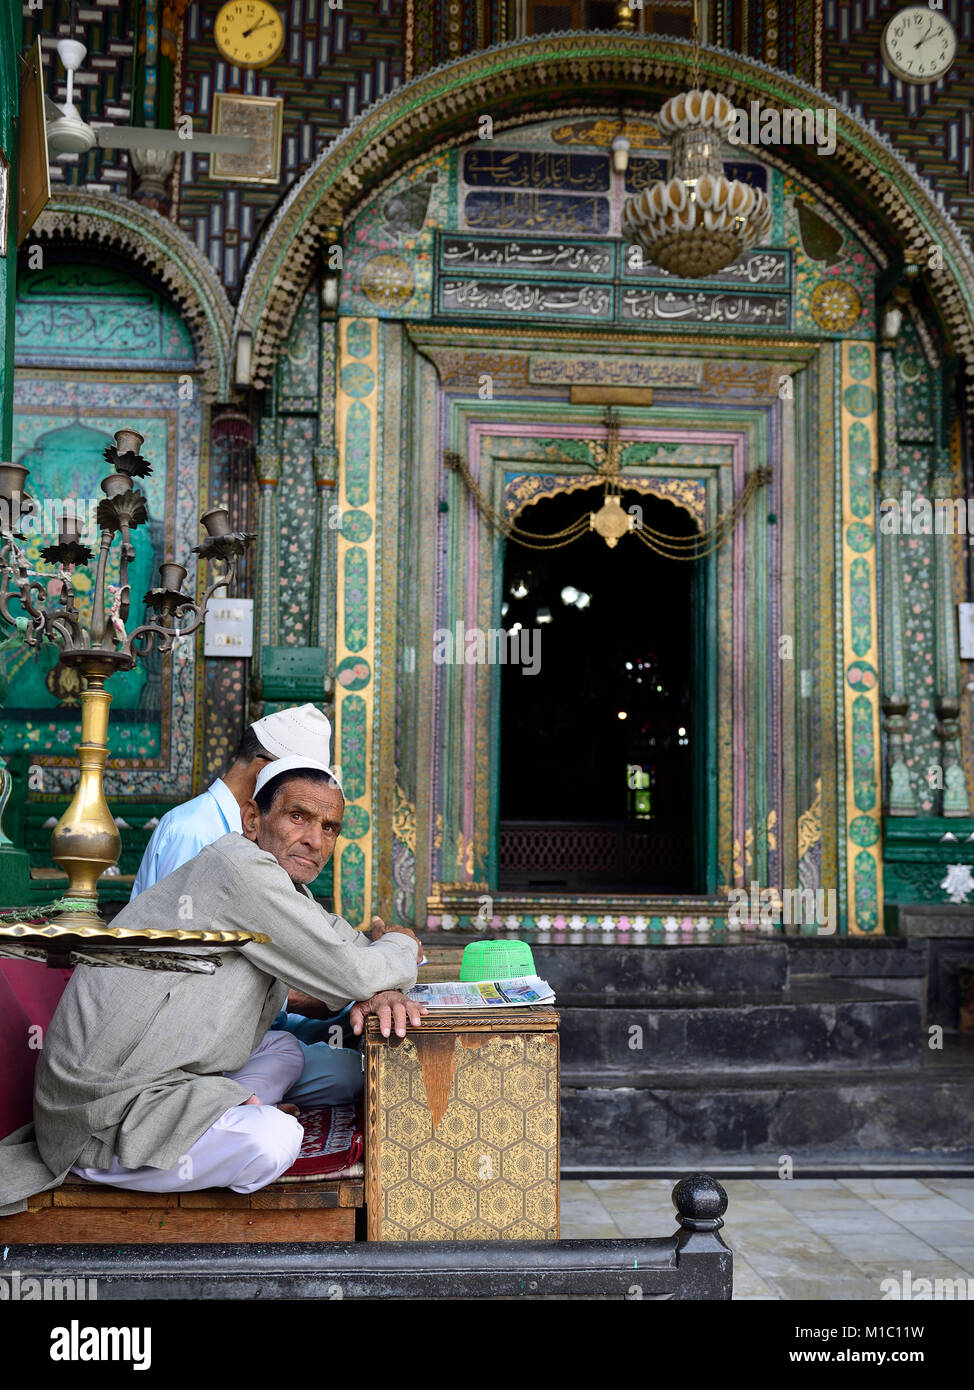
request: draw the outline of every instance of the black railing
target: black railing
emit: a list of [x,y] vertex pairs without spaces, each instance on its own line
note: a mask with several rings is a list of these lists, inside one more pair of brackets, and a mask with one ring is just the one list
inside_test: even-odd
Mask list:
[[682,1179],[672,1191],[680,1228],[672,1237],[538,1242],[444,1242],[229,1245],[110,1245],[8,1246],[4,1267],[25,1278],[96,1281],[97,1301],[132,1300],[320,1299],[398,1299],[579,1298],[658,1301],[729,1300],[732,1294],[732,1253],[719,1234],[728,1200],[722,1186],[710,1176],[699,1174]]

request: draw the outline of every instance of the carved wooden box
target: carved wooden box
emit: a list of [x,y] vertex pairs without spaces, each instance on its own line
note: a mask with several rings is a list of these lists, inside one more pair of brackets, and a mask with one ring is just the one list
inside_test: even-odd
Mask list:
[[559,1118],[558,1013],[551,1009],[510,1009],[489,1013],[431,1013],[403,1039],[382,1039],[375,1017],[366,1020],[366,1195],[369,1240],[538,1240],[559,1238]]

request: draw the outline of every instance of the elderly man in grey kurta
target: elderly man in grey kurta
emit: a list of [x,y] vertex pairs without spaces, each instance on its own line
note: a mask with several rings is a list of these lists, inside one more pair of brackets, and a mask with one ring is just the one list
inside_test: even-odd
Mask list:
[[297,1157],[303,1135],[299,1120],[276,1106],[304,1066],[301,1050],[290,1033],[266,1031],[292,986],[338,1010],[354,999],[353,1026],[360,1032],[366,1013],[377,1012],[383,1032],[420,1021],[421,1011],[401,995],[415,983],[420,946],[411,931],[378,923],[371,940],[317,904],[307,889],[331,854],[342,821],[343,796],[327,768],[300,758],[284,758],[263,769],[253,799],[242,807],[243,834],[228,833],[131,902],[116,919],[117,927],[190,925],[202,930],[237,929],[266,931],[270,942],[217,949],[220,964],[213,974],[77,967],[46,1035],[35,1082],[35,1147],[23,1129],[0,1144],[0,1205],[22,1210],[22,1198],[61,1182],[70,1170],[112,1185],[159,1191],[222,1186],[248,1193],[276,1179]]

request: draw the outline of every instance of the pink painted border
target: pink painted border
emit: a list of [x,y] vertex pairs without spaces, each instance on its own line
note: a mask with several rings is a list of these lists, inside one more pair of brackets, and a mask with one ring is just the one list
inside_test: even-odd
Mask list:
[[[734,719],[732,738],[732,835],[742,846],[747,822],[748,788],[746,778],[748,748],[746,719],[747,675],[745,640],[747,611],[745,598],[746,558],[740,527],[734,536],[732,555],[733,591],[731,658],[731,678]],[[736,494],[745,482],[747,455],[746,434],[740,431],[634,426],[620,430],[620,438],[626,441],[718,445],[731,447],[734,489]],[[466,456],[473,478],[479,482],[483,440],[488,437],[546,438],[579,438],[578,426],[549,424],[508,424],[471,420],[467,429]],[[476,627],[479,617],[477,607],[480,577],[479,514],[471,501],[466,516],[466,560],[463,622]],[[465,709],[463,735],[465,766],[472,766],[476,751],[476,667],[464,668]],[[475,790],[472,778],[464,786],[462,805],[464,837],[472,837],[475,823]],[[435,602],[440,624],[444,623],[445,579],[438,564]],[[438,680],[434,682],[433,719],[437,728],[442,694]],[[447,516],[439,529],[440,560],[445,559]],[[434,786],[440,786],[440,749],[436,750],[433,770]],[[441,399],[441,431],[445,430],[448,405],[445,394]],[[431,804],[431,841],[432,845],[436,810]],[[433,878],[442,876],[434,870]]]

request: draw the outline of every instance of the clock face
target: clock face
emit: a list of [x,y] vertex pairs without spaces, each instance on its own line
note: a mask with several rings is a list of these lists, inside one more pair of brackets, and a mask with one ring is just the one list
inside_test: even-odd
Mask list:
[[235,65],[248,68],[257,68],[276,60],[284,45],[284,26],[282,18],[267,0],[229,0],[218,12],[214,27],[214,34],[218,48],[222,55]]
[[884,64],[894,75],[907,82],[918,84],[934,82],[949,70],[956,56],[957,46],[956,34],[949,20],[941,13],[924,5],[914,5],[899,11],[888,23],[882,35],[881,51]]

